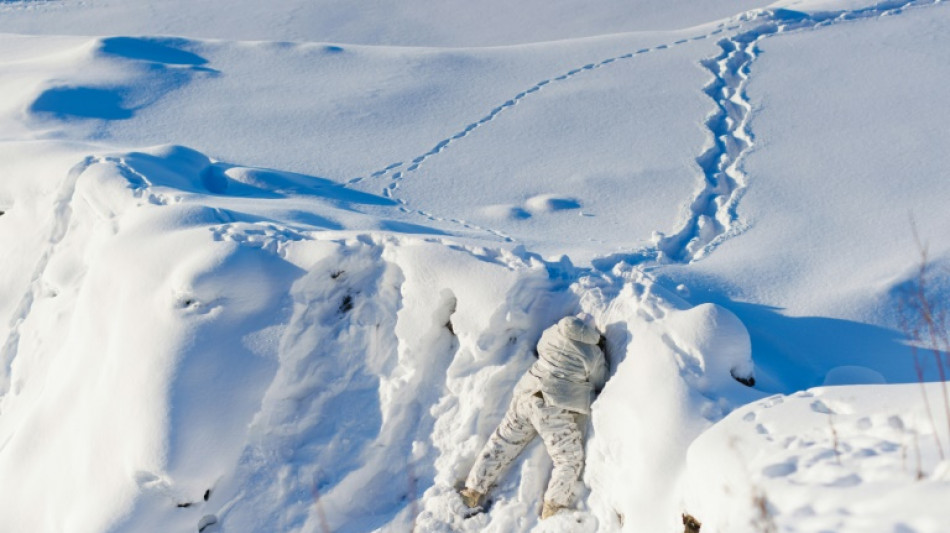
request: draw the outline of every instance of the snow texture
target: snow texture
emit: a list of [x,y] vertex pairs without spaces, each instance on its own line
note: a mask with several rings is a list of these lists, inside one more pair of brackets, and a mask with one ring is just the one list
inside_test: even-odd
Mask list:
[[[703,522],[702,532],[938,532],[946,522],[950,412],[939,361],[907,340],[900,302],[918,274],[914,226],[934,263],[929,295],[941,302],[950,294],[947,198],[950,12],[940,0],[751,0],[602,2],[584,7],[572,2],[335,2],[0,0],[0,392],[0,529],[13,532],[596,532],[681,532],[683,512]],[[528,446],[492,490],[484,512],[468,518],[457,490],[503,414],[545,328],[577,312],[586,312],[605,335],[611,376],[582,423],[587,445],[576,507],[541,522],[539,514],[552,463],[538,440]]]

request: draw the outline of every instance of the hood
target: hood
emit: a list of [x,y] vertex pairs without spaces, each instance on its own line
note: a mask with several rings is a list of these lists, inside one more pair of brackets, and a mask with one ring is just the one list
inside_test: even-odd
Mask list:
[[579,318],[571,316],[561,319],[558,324],[558,329],[560,333],[569,339],[582,343],[594,345],[600,340],[600,333],[594,328],[588,325]]

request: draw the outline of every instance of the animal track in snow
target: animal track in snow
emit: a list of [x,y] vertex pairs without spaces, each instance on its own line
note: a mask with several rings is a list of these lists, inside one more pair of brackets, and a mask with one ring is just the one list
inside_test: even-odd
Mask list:
[[152,189],[153,185],[151,181],[143,174],[131,167],[124,158],[118,157],[105,157],[98,160],[101,163],[110,163],[116,166],[120,173],[128,180],[130,188],[136,198],[144,198],[150,203],[156,205],[166,205],[172,201],[167,195],[155,193]]
[[701,65],[710,71],[714,79],[703,89],[717,106],[705,123],[713,135],[713,144],[695,159],[702,171],[702,187],[690,202],[687,219],[671,234],[657,232],[652,246],[606,256],[592,262],[597,270],[609,271],[620,262],[636,265],[663,263],[688,263],[703,258],[726,240],[743,232],[747,228],[738,215],[738,206],[745,192],[748,180],[741,167],[742,160],[753,146],[754,136],[749,126],[752,108],[745,92],[752,64],[759,56],[758,43],[763,39],[790,32],[814,30],[836,24],[896,15],[907,9],[941,4],[944,0],[886,0],[872,6],[853,10],[828,11],[809,14],[781,8],[753,10],[738,17],[739,24],[720,28],[707,34],[707,38],[752,25],[750,29],[723,38],[718,42],[722,52],[715,57],[702,61]]
[[823,402],[820,400],[816,400],[810,404],[810,408],[817,413],[827,414],[830,415],[834,414],[834,411],[830,408]]
[[784,403],[784,398],[780,395],[775,395],[764,399],[758,404],[762,407],[767,409]]
[[[752,147],[754,138],[749,126],[751,107],[745,92],[751,66],[759,54],[757,43],[764,38],[794,31],[817,29],[834,24],[898,14],[907,8],[938,4],[942,0],[888,0],[867,8],[810,14],[786,9],[756,10],[741,16],[736,24],[722,25],[713,31],[595,61],[543,80],[509,98],[455,133],[437,142],[430,150],[409,160],[396,162],[369,174],[369,178],[389,178],[381,193],[388,198],[394,198],[401,181],[420,168],[424,163],[550,84],[564,82],[584,73],[621,61],[739,30],[746,24],[761,22],[750,29],[722,39],[718,43],[722,51],[718,56],[701,62],[713,75],[713,79],[703,90],[716,104],[716,110],[706,119],[706,125],[713,135],[714,144],[695,159],[703,172],[703,187],[690,203],[689,216],[679,229],[668,235],[659,233],[653,248],[608,257],[594,265],[601,270],[610,270],[620,259],[632,264],[661,261],[688,262],[701,259],[725,240],[745,230],[736,210],[747,186],[747,178],[740,168],[742,160]],[[413,213],[435,220],[447,221],[500,236],[501,232],[436,216],[420,210],[410,210],[401,200],[406,213]],[[524,218],[525,212],[516,208],[505,212],[516,218]],[[347,183],[363,182],[365,177],[357,177]]]
[[738,215],[737,208],[747,186],[747,178],[741,168],[742,161],[753,145],[754,137],[749,127],[752,107],[745,93],[752,63],[759,57],[758,42],[765,38],[794,31],[811,30],[839,23],[889,16],[900,13],[907,8],[939,4],[941,0],[886,0],[871,7],[811,14],[782,8],[751,11],[739,19],[746,23],[762,22],[750,29],[718,41],[722,52],[717,57],[700,62],[713,74],[713,79],[703,90],[716,104],[716,110],[706,119],[706,126],[713,134],[713,144],[695,160],[703,171],[704,185],[690,205],[690,214],[680,229],[668,236],[664,236],[656,242],[655,261],[691,262],[702,258],[725,240],[742,232],[745,228]]
[[244,246],[261,249],[276,254],[280,255],[286,243],[308,239],[306,235],[293,229],[272,223],[260,222],[255,223],[239,222],[234,222],[210,227],[216,241],[232,241]]
[[513,242],[513,238],[501,231],[479,225],[460,219],[443,217],[423,210],[411,209],[403,205],[400,209],[401,213],[414,214],[422,217],[429,221],[444,222],[448,222],[466,229],[487,233],[496,237],[505,242]]
[[797,457],[792,457],[785,461],[785,462],[773,464],[765,467],[762,471],[763,475],[770,478],[783,477],[788,476],[798,471],[798,464]]
[[[739,24],[727,27],[721,27],[712,32],[678,40],[674,42],[648,47],[597,61],[588,62],[582,66],[571,69],[559,75],[544,79],[523,90],[489,110],[486,114],[467,124],[455,133],[437,142],[430,150],[411,159],[407,162],[403,161],[392,163],[381,169],[370,173],[369,178],[379,178],[388,177],[391,181],[383,190],[384,195],[391,198],[398,188],[398,184],[410,174],[416,171],[429,159],[441,153],[454,144],[468,136],[476,130],[488,124],[529,97],[538,93],[550,85],[570,80],[576,76],[625,60],[631,59],[645,54],[657,52],[694,41],[702,40],[722,32],[738,29]],[[363,181],[366,177],[357,177],[349,181],[350,184]]]
[[8,11],[25,10],[34,9],[38,7],[45,7],[52,6],[61,7],[61,3],[60,0],[0,0],[0,12]]

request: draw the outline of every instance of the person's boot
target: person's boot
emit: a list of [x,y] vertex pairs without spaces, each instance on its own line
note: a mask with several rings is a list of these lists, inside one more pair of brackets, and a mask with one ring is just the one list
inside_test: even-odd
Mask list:
[[546,519],[556,514],[566,507],[548,501],[544,501],[541,514],[541,520]]
[[480,502],[484,495],[476,490],[468,488],[466,488],[460,491],[460,495],[463,502],[466,506],[470,508],[474,508],[478,507]]

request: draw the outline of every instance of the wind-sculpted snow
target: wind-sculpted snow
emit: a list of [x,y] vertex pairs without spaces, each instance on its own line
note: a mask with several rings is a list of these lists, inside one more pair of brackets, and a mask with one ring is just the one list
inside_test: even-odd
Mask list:
[[208,63],[204,58],[176,47],[185,43],[181,40],[115,37],[102,40],[98,47],[93,53],[94,58],[118,57],[146,64],[139,74],[145,81],[137,80],[133,84],[148,85],[148,90],[134,90],[132,86],[110,86],[104,87],[63,85],[51,87],[42,92],[30,106],[29,111],[34,114],[53,117],[61,120],[76,119],[122,120],[131,118],[137,109],[153,103],[161,94],[182,86],[196,73],[211,73],[215,71],[199,66]]
[[198,75],[215,75],[215,70],[203,66],[208,60],[178,47],[186,43],[182,40],[121,37],[112,37],[84,46],[80,53],[103,68],[114,69],[112,61],[116,57],[132,63],[128,69],[134,74],[129,76],[123,68],[111,76],[115,80],[100,86],[96,84],[74,84],[59,82],[40,93],[29,107],[29,112],[41,120],[56,119],[60,120],[95,119],[106,121],[130,119],[139,110],[153,104],[164,95],[184,86]]
[[20,330],[31,311],[33,304],[43,291],[43,278],[55,249],[63,239],[71,221],[73,211],[72,206],[77,180],[90,166],[97,162],[95,157],[87,157],[69,171],[56,197],[53,207],[53,221],[48,239],[32,273],[28,289],[21,298],[10,320],[7,338],[0,353],[0,371],[0,400],[11,390],[11,368],[16,358],[20,344]]
[[[65,479],[47,500],[61,520],[83,508],[84,523],[117,531],[204,525],[237,530],[306,530],[363,531],[383,526],[397,530],[415,522],[419,530],[521,530],[540,504],[540,492],[516,489],[543,484],[546,459],[539,447],[532,448],[500,486],[492,513],[460,523],[455,487],[506,407],[515,381],[530,364],[539,332],[562,315],[585,308],[608,331],[616,376],[591,418],[593,435],[612,431],[616,391],[661,387],[697,395],[668,423],[703,427],[720,416],[726,400],[748,394],[729,374],[751,372],[748,347],[731,339],[705,309],[692,312],[655,294],[648,278],[583,278],[570,264],[547,263],[528,253],[354,230],[352,207],[373,198],[322,193],[319,180],[302,177],[221,164],[194,150],[172,146],[137,152],[87,157],[68,174],[62,186],[48,251],[35,276],[34,288],[24,299],[28,304],[10,338],[20,352],[9,367],[17,387],[3,396],[4,420],[21,420],[24,431],[3,433],[3,472],[57,470]],[[600,471],[603,463],[636,469],[633,450],[656,440],[646,434],[622,446],[592,439],[589,467],[590,504],[551,523],[567,529],[580,522],[591,528],[626,510],[627,502],[610,497],[614,480]],[[29,407],[55,409],[57,419],[77,422],[96,412],[117,423],[82,437],[93,447],[72,448],[60,461],[40,463],[45,454],[12,463],[48,418],[29,414]],[[323,215],[350,213],[345,231],[288,222],[304,198]],[[53,315],[66,333],[62,344],[46,343],[35,337]],[[70,422],[46,433],[50,453],[77,428]],[[69,498],[92,480],[83,471],[110,485],[110,491]],[[142,263],[137,275],[109,290],[113,271]],[[116,371],[126,377],[126,386],[104,390],[95,386]],[[35,515],[20,515],[14,523],[20,529],[38,528]],[[681,462],[689,437],[662,461]],[[82,378],[51,372],[65,365],[73,366]],[[16,506],[33,491],[4,495]],[[725,339],[725,350],[713,347],[702,335]],[[673,510],[671,492],[652,501]],[[65,394],[76,400],[68,406],[56,403]],[[107,458],[95,454],[101,446],[113,451]]]

